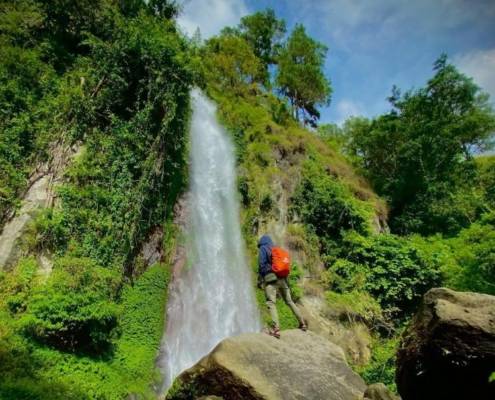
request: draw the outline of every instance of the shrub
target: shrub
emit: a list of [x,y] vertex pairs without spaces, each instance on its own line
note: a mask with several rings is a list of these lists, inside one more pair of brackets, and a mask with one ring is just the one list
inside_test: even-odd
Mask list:
[[365,290],[377,299],[383,308],[397,311],[401,314],[411,312],[418,303],[424,293],[441,282],[441,275],[440,266],[433,260],[423,257],[421,253],[410,239],[390,234],[383,234],[366,237],[350,231],[344,238],[341,253],[342,259],[332,265],[329,270],[335,277],[333,283],[334,288],[342,292],[353,288]]
[[466,290],[482,292],[495,295],[495,211],[484,215],[479,221],[462,230],[457,238],[449,239],[447,242],[450,246],[455,259],[459,266],[458,268],[454,268],[446,269],[446,273],[451,282],[453,287],[460,290]]
[[38,251],[47,250],[52,251],[56,249],[61,249],[66,246],[69,233],[67,228],[64,223],[64,217],[63,213],[56,209],[52,208],[48,208],[41,211],[36,217],[31,228],[32,229],[33,243],[29,243],[28,245]]
[[34,257],[28,257],[20,260],[12,274],[6,275],[3,285],[0,285],[0,290],[6,294],[5,299],[8,310],[12,313],[17,313],[25,310],[31,289],[35,282],[36,273],[38,266]]
[[120,275],[109,269],[102,268],[89,259],[67,257],[58,260],[50,277],[46,284],[35,288],[27,306],[25,314],[21,317],[21,325],[25,333],[40,341],[64,350],[103,353],[109,350],[116,333],[119,308],[115,302],[121,284]]

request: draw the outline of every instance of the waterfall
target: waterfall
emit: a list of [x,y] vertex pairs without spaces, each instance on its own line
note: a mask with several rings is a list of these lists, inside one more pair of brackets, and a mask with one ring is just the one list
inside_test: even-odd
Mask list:
[[259,331],[261,326],[252,283],[252,277],[246,259],[240,225],[236,183],[234,148],[228,135],[216,120],[216,109],[213,103],[197,90],[192,90],[193,110],[191,127],[190,170],[190,211],[187,226],[187,264],[179,271],[175,271],[169,290],[169,299],[167,309],[167,327],[161,347],[158,363],[164,378],[163,391],[168,389],[177,375],[193,365],[209,352],[224,338],[245,332]]

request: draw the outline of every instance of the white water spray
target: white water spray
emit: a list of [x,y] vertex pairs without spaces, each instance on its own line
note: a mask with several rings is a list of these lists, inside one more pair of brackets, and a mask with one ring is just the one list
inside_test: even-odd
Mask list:
[[167,326],[158,363],[164,375],[163,391],[169,388],[176,376],[193,365],[209,352],[224,338],[245,332],[255,332],[261,329],[250,272],[247,263],[240,229],[239,208],[236,193],[236,183],[234,149],[229,137],[215,119],[215,105],[195,89],[192,93],[193,111],[191,130],[190,213],[188,224],[187,264],[179,272],[175,272],[170,288],[167,312]]

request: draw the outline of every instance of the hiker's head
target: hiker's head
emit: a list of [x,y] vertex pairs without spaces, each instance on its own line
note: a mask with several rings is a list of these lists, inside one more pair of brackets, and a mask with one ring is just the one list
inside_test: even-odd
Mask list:
[[264,235],[259,239],[258,246],[258,247],[266,245],[272,246],[273,244],[273,242],[269,235]]

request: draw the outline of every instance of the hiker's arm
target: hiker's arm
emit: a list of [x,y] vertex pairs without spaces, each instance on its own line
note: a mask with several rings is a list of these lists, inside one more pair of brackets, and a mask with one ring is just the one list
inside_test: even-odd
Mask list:
[[263,249],[260,247],[258,251],[258,276],[260,277],[262,276],[263,260]]
[[264,258],[266,258],[266,256],[265,252],[263,248],[259,248],[258,257],[258,272],[257,287],[261,289],[262,288],[263,278],[262,274],[264,262]]
[[266,246],[264,246],[259,248],[259,269],[258,271],[261,276],[263,276],[267,274],[267,272],[271,270],[271,258],[269,250]]

